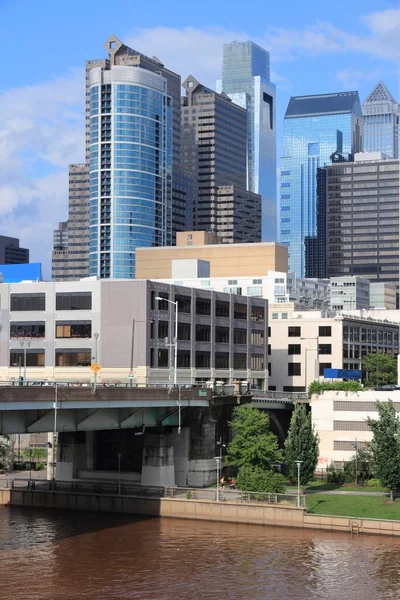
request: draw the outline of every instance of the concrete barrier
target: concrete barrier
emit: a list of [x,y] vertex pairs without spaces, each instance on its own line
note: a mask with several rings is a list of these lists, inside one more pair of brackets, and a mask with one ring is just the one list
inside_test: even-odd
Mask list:
[[11,490],[9,489],[0,489],[0,507],[3,506],[8,506],[10,503]]
[[175,498],[152,498],[129,496],[119,496],[77,492],[66,492],[14,489],[9,490],[0,490],[0,503],[16,506],[24,506],[102,512],[109,512],[172,518],[213,521],[229,523],[252,524],[354,533],[400,536],[400,521],[395,521],[307,514],[306,509],[279,505],[270,505],[262,503],[216,502],[212,500],[198,500]]

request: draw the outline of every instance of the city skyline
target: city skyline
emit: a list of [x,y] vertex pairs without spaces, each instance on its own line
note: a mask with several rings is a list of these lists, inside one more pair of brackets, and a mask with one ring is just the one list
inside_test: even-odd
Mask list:
[[[399,53],[397,32],[400,25],[400,10],[392,8],[392,3],[363,2],[346,8],[346,18],[331,14],[327,7],[316,10],[315,2],[289,16],[287,10],[276,6],[268,19],[269,29],[249,15],[231,16],[227,26],[222,8],[216,8],[212,24],[199,14],[186,15],[179,13],[179,1],[169,15],[161,6],[155,23],[153,14],[139,14],[131,25],[123,12],[119,16],[117,0],[112,18],[99,17],[95,27],[88,29],[89,7],[80,7],[81,19],[77,19],[72,1],[70,14],[63,18],[63,32],[56,24],[55,9],[30,15],[31,7],[23,1],[24,19],[16,18],[16,8],[5,2],[0,9],[2,23],[14,18],[20,42],[4,65],[0,91],[0,105],[3,109],[0,119],[0,198],[0,211],[5,235],[19,236],[22,244],[31,248],[32,260],[44,262],[44,273],[48,278],[53,231],[67,216],[68,164],[84,161],[84,74],[81,66],[83,61],[96,55],[98,46],[112,31],[141,53],[156,56],[183,77],[189,73],[213,88],[222,71],[222,46],[234,40],[252,40],[271,53],[271,79],[277,86],[277,137],[281,138],[283,116],[289,96],[294,95],[330,92],[343,89],[359,89],[361,102],[365,100],[379,80],[383,80],[391,93],[398,101],[397,62]],[[18,69],[17,65],[32,52],[38,38],[42,38],[46,51],[46,60],[32,62],[30,69]],[[78,44],[70,44],[73,26],[74,36],[83,40]],[[11,45],[11,33],[5,30],[5,44]],[[255,14],[262,4],[255,2],[250,13]]]

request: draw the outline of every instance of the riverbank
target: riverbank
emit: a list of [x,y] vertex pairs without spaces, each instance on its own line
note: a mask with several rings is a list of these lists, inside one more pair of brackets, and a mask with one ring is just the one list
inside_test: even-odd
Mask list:
[[259,502],[253,503],[225,501],[219,502],[203,499],[165,498],[153,498],[109,495],[79,492],[66,492],[13,489],[3,491],[3,500],[9,494],[9,506],[22,506],[126,514],[228,523],[264,525],[328,531],[335,531],[400,537],[400,520],[388,520],[307,513],[306,509],[283,505],[272,505]]

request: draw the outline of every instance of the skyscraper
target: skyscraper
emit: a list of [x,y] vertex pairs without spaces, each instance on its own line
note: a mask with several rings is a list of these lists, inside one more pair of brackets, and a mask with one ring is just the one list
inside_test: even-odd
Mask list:
[[[165,68],[157,57],[149,58],[123,44],[117,37],[111,36],[104,45],[109,58],[86,61],[86,163],[78,165],[80,172],[70,168],[70,196],[68,226],[62,225],[63,235],[55,235],[56,243],[62,238],[64,247],[53,249],[53,273],[56,279],[75,279],[89,274],[105,278],[135,278],[135,247],[171,244],[174,226],[178,229],[188,226],[182,216],[182,202],[186,202],[185,177],[180,173],[173,190],[174,171],[180,169],[181,138],[180,99],[181,77]],[[81,190],[72,184],[78,175],[82,181],[86,178]],[[74,222],[72,208],[80,211],[79,222]],[[174,219],[174,193],[177,201],[178,213]]]
[[182,159],[185,166],[192,174],[195,184],[195,199],[193,207],[193,229],[210,231],[219,235],[226,242],[261,242],[261,200],[260,196],[246,190],[246,145],[247,115],[246,110],[237,105],[224,93],[219,94],[198,82],[193,76],[189,76],[183,83],[186,94],[182,99]]
[[305,251],[307,238],[317,236],[317,212],[316,208],[317,186],[317,169],[330,163],[334,154],[346,157],[360,151],[362,144],[362,119],[358,91],[298,97],[291,98],[285,115],[283,149],[284,155],[281,161],[280,227],[280,241],[289,247],[289,270],[295,272],[300,277],[304,277],[306,260]]
[[362,109],[364,128],[364,141],[363,148],[365,152],[380,151],[393,158],[399,158],[399,105],[389,91],[383,81],[380,81],[362,104]]
[[222,80],[217,83],[217,91],[226,93],[234,102],[247,110],[247,190],[262,195],[262,239],[267,240],[276,240],[276,147],[275,86],[270,80],[269,53],[251,41],[226,43],[223,48],[223,57]]

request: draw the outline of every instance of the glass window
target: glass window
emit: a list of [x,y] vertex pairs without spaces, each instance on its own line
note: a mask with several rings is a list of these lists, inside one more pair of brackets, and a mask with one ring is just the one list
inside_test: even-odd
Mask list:
[[210,368],[210,352],[204,351],[196,351],[195,356],[195,367],[198,368]]
[[188,350],[178,349],[177,354],[177,364],[178,368],[190,368],[191,364],[190,363],[190,350]]
[[178,323],[178,340],[187,341],[191,340],[191,324],[189,323]]
[[191,312],[191,297],[189,296],[175,294],[175,299],[178,303],[178,312],[181,313],[190,314]]
[[331,344],[319,344],[319,346],[318,351],[319,355],[328,354],[328,355],[332,354],[332,348]]
[[323,362],[319,363],[319,376],[324,376],[324,369],[328,369],[332,368],[332,363],[321,363]]
[[[26,367],[45,367],[45,353],[44,349],[26,349]],[[14,350],[14,349],[10,351],[10,367],[20,366],[19,365],[23,366],[25,357],[24,350]]]
[[158,349],[157,356],[158,354],[158,367],[160,368],[164,368],[169,367],[169,353],[168,349]]
[[246,320],[247,318],[247,307],[245,304],[235,303],[234,306],[234,318],[240,320]]
[[247,344],[247,330],[245,329],[235,328],[234,331],[234,344]]
[[11,311],[45,311],[45,293],[39,293],[37,294],[11,294],[10,302],[11,306]]
[[246,369],[247,367],[247,354],[243,353],[234,353],[233,358],[233,368],[236,369]]
[[215,314],[218,318],[219,317],[229,318],[229,302],[224,301],[216,300],[215,309]]
[[251,369],[254,370],[264,370],[264,355],[262,354],[252,354],[251,357]]
[[170,337],[169,336],[169,325],[168,321],[159,321],[158,324],[158,339],[162,339]]
[[252,322],[264,322],[264,307],[258,306],[252,306],[251,309],[251,318]]
[[322,337],[331,337],[331,326],[319,326],[319,336]]
[[210,325],[206,325],[198,324],[196,326],[196,341],[205,342],[210,342],[211,338],[211,329]]
[[55,354],[55,366],[60,367],[74,367],[78,366],[83,367],[90,366],[91,362],[91,349],[56,349]]
[[215,342],[218,343],[229,343],[229,333],[230,329],[227,327],[216,326],[215,331]]
[[211,300],[208,298],[196,298],[196,314],[201,315],[211,315]]
[[81,292],[71,293],[68,292],[64,293],[56,293],[56,310],[91,310],[92,306],[92,292]]
[[91,338],[91,322],[56,321],[56,338]]
[[301,363],[288,363],[288,376],[300,376],[301,374]]
[[301,345],[299,344],[289,344],[288,347],[288,354],[291,355],[300,355],[301,353]]
[[264,331],[260,330],[251,330],[251,344],[255,346],[262,346],[264,343]]
[[45,338],[45,323],[43,322],[34,323],[30,322],[10,322],[10,338]]
[[289,326],[288,329],[288,337],[301,337],[301,327],[297,326]]
[[218,369],[228,369],[229,367],[229,353],[227,352],[215,352],[215,368]]

